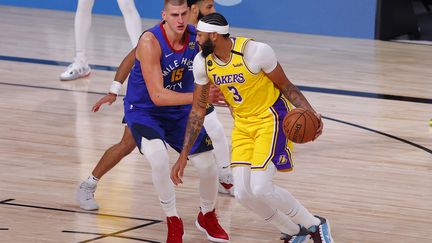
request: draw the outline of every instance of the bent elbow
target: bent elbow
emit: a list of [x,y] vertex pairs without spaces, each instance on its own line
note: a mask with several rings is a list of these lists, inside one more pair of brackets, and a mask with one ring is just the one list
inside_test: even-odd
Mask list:
[[166,99],[162,96],[164,95],[157,93],[159,94],[150,95],[150,97],[153,103],[157,106],[166,106],[167,104]]
[[163,102],[161,102],[161,101],[158,97],[154,97],[152,96],[150,97],[153,103],[157,106],[161,106]]

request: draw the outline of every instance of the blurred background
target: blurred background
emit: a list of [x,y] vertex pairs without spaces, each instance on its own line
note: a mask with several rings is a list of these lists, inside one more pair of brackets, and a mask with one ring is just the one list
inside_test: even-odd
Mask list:
[[[432,41],[432,0],[328,0],[324,1],[310,0],[295,1],[279,0],[264,1],[260,0],[216,0],[218,11],[223,12],[230,21],[231,26],[239,27],[283,31],[311,34],[385,40]],[[5,5],[62,10],[75,12],[77,0],[0,0],[0,5]],[[136,5],[142,18],[150,18],[159,19],[163,0],[136,0]],[[115,0],[95,1],[93,12],[97,14],[122,15]]]

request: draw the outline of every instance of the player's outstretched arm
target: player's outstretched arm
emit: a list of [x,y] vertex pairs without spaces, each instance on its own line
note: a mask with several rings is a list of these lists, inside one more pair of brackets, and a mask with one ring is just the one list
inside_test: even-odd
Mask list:
[[107,103],[110,105],[115,102],[118,95],[120,91],[122,85],[125,81],[129,74],[129,73],[133,66],[135,58],[135,48],[133,48],[124,59],[123,59],[116,72],[114,80],[110,88],[110,90],[108,94],[107,94],[96,102],[92,108],[92,112],[97,112],[100,108],[102,105]]
[[191,104],[193,99],[193,93],[182,93],[163,88],[163,79],[160,61],[162,53],[159,43],[155,36],[150,32],[145,32],[141,38],[136,49],[137,57],[140,62],[142,73],[151,99],[156,106],[167,106],[178,105]]
[[174,184],[177,185],[183,183],[182,180],[184,169],[187,164],[187,157],[189,154],[196,139],[202,128],[206,112],[206,107],[207,107],[210,85],[210,83],[203,85],[195,84],[192,109],[190,113],[186,129],[184,141],[182,150],[177,161],[173,166],[171,172],[171,178]]

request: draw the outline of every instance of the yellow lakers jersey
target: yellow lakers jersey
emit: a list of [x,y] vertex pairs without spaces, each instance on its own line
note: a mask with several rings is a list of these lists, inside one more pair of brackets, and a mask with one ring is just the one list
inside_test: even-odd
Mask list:
[[206,59],[206,64],[207,74],[209,78],[223,93],[226,100],[233,109],[234,115],[241,117],[258,116],[263,113],[276,102],[280,94],[280,91],[261,69],[259,73],[254,73],[248,69],[243,57],[244,50],[247,42],[251,40],[251,39],[240,37],[234,39],[233,49],[231,52],[231,57],[229,62],[223,65],[218,64],[214,59],[213,55],[209,55]]

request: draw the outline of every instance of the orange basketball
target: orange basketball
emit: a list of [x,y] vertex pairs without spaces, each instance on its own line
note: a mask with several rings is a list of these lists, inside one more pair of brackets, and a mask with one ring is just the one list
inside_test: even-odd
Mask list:
[[295,143],[305,143],[311,141],[315,138],[320,122],[318,118],[314,114],[312,111],[300,108],[296,108],[288,112],[289,113],[284,117],[283,124],[283,130],[285,134],[288,139]]

